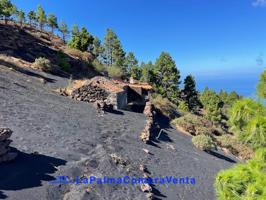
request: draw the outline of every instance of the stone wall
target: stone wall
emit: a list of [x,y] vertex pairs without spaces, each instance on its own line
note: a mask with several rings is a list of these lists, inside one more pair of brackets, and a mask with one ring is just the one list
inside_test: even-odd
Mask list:
[[152,139],[153,135],[152,135],[154,127],[154,119],[156,112],[155,114],[155,109],[153,104],[151,102],[147,102],[143,112],[146,117],[147,118],[145,127],[140,136],[140,138],[143,142],[147,143]]

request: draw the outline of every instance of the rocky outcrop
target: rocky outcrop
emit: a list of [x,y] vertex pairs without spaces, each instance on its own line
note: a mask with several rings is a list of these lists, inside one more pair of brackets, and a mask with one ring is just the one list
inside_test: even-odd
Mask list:
[[12,141],[12,140],[8,139],[10,138],[12,134],[12,130],[11,130],[7,128],[0,128],[0,163],[11,161],[16,158],[17,155],[18,154],[9,152],[10,150],[9,146]]
[[143,131],[142,132],[140,136],[141,140],[146,143],[150,140],[152,136],[152,132],[154,124],[155,109],[153,104],[149,102],[147,102],[143,112],[147,119],[146,124]]
[[107,98],[109,94],[103,89],[97,86],[98,85],[94,85],[91,83],[87,84],[86,84],[79,88],[73,91],[71,95],[72,98],[79,101],[83,101],[91,103],[93,103],[97,101],[105,101]]

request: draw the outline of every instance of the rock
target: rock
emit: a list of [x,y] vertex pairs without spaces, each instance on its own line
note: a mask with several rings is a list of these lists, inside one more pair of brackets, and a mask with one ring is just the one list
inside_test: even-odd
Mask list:
[[145,192],[151,193],[150,192],[152,191],[152,187],[148,184],[143,184],[140,186],[142,191]]
[[3,141],[9,138],[10,138],[10,137],[12,134],[12,130],[8,128],[0,128],[0,141]]
[[12,135],[12,130],[11,130],[8,128],[0,128],[0,163],[5,162],[11,161],[12,160],[16,158],[17,154],[18,153],[12,153],[8,151],[10,150],[9,146],[12,141],[12,140],[7,139]]
[[150,154],[149,150],[147,149],[143,149],[145,148],[142,149],[145,153]]

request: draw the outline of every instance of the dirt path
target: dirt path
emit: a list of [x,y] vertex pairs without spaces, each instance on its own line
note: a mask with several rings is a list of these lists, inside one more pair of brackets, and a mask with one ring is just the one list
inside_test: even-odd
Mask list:
[[[196,185],[187,185],[155,186],[153,190],[158,199],[197,199],[208,200],[215,199],[212,185],[215,174],[221,169],[231,166],[233,161],[220,154],[212,155],[196,150],[192,145],[189,137],[178,133],[169,126],[154,145],[146,145],[139,141],[139,135],[145,125],[145,117],[141,114],[122,111],[117,113],[108,113],[102,117],[98,117],[96,111],[92,106],[82,102],[77,102],[52,92],[51,89],[67,84],[67,79],[41,73],[34,72],[50,80],[45,86],[39,78],[31,73],[19,72],[0,65],[0,126],[9,127],[14,131],[12,136],[14,151],[19,151],[19,155],[16,161],[12,163],[0,165],[0,199],[62,199],[67,196],[71,199],[146,199],[144,195],[137,186],[123,185],[96,185],[86,192],[87,186],[52,185],[47,182],[53,180],[55,176],[64,175],[71,177],[86,175],[107,176],[117,177],[126,175],[139,177],[143,175],[138,169],[140,164],[146,165],[151,177],[170,176],[182,177],[187,176],[196,178]],[[113,152],[127,161],[125,166],[120,166],[114,163],[110,156]],[[144,154],[143,148],[148,149],[152,154]]]

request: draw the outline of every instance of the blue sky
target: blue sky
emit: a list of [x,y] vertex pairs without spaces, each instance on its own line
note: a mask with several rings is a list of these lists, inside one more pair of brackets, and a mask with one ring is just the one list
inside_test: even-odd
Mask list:
[[219,78],[226,76],[230,76],[235,77],[237,73],[241,72],[241,76],[253,74],[257,76],[266,67],[266,0],[93,0],[66,0],[62,1],[46,0],[12,0],[16,5],[26,11],[37,8],[38,3],[42,5],[46,11],[57,14],[59,21],[64,20],[70,26],[75,23],[81,26],[85,26],[93,34],[103,39],[106,29],[110,27],[117,33],[126,51],[133,51],[140,61],[156,60],[161,51],[167,51],[172,55],[176,62],[177,66],[183,74],[191,73],[198,77]]

